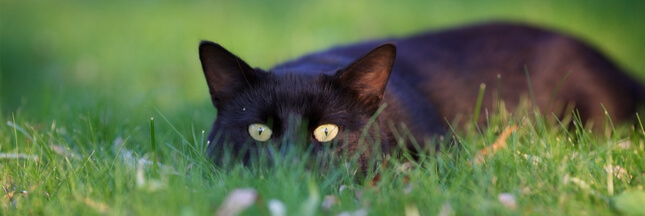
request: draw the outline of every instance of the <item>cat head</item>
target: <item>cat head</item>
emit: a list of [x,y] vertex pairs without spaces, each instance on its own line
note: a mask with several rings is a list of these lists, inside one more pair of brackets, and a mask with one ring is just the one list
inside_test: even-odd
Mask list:
[[370,121],[381,105],[385,90],[394,61],[396,50],[394,45],[390,44],[381,45],[340,70],[317,74],[307,73],[275,73],[252,67],[242,60],[216,43],[205,41],[199,45],[199,54],[213,104],[217,111],[216,119],[208,139],[209,143],[207,152],[218,164],[234,162],[230,160],[240,160],[245,163],[255,158],[270,158],[294,149],[307,154],[320,154],[327,151],[333,154],[358,155],[358,160],[362,163],[371,157],[372,152],[376,149],[387,145],[387,138],[380,129],[368,128]]

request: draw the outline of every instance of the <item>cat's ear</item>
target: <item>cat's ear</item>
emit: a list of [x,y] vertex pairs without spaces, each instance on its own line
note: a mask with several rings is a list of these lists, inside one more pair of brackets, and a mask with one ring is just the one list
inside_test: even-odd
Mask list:
[[201,41],[199,48],[199,54],[204,74],[206,79],[213,104],[217,107],[222,101],[231,97],[235,91],[251,84],[256,78],[256,73],[248,64],[218,44],[208,41]]
[[395,59],[396,53],[396,49],[395,45],[387,43],[389,44],[384,44],[374,49],[364,56],[356,60],[347,67],[339,72],[335,75],[338,83],[342,88],[352,91],[358,95],[359,100],[371,110],[376,111],[383,97],[385,90]]

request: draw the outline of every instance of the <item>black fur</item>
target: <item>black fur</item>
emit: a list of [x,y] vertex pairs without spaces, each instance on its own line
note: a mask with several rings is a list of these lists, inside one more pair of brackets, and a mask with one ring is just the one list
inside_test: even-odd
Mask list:
[[[482,109],[494,110],[494,96],[499,93],[510,111],[518,105],[521,96],[528,96],[526,70],[530,75],[535,105],[544,113],[554,112],[554,106],[574,103],[584,121],[603,122],[605,117],[601,103],[615,120],[626,120],[633,116],[637,102],[644,100],[642,88],[599,52],[580,41],[564,35],[524,25],[493,23],[439,32],[433,32],[406,38],[380,40],[333,48],[280,64],[269,70],[255,69],[217,44],[205,41],[200,44],[200,57],[213,103],[217,110],[217,117],[209,137],[208,153],[219,163],[230,153],[243,153],[245,160],[258,155],[271,144],[277,150],[292,145],[319,152],[325,146],[313,138],[312,131],[321,124],[332,123],[339,125],[343,135],[338,136],[331,150],[344,153],[360,153],[359,162],[373,157],[373,149],[388,150],[399,143],[411,144],[416,140],[420,144],[431,137],[444,134],[447,121],[472,114],[481,82],[492,88],[501,80],[501,92],[486,91]],[[274,130],[270,144],[253,142],[246,130],[251,123],[268,124]],[[378,129],[370,129],[365,146],[358,146],[363,130],[377,110],[384,102],[386,106],[377,118]],[[405,130],[411,133],[411,140],[396,140],[394,134]],[[562,86],[552,99],[554,91],[561,81]]]

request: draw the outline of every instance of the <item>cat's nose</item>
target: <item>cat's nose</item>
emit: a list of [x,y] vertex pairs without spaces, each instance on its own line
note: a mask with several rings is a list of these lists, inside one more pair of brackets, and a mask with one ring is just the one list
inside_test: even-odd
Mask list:
[[302,118],[301,116],[296,115],[292,115],[287,119],[289,119],[285,127],[285,132],[282,138],[281,149],[285,149],[285,150],[294,148],[303,150],[300,148],[308,146],[305,144],[309,142],[307,132],[307,120]]

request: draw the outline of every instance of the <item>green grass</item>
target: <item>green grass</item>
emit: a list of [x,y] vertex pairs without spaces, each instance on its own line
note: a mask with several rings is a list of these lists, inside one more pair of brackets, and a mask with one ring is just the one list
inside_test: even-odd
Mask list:
[[[0,154],[0,196],[0,215],[153,215],[209,215],[214,213],[228,194],[236,188],[254,188],[261,197],[244,214],[249,215],[268,214],[267,203],[275,198],[285,204],[288,215],[303,215],[311,209],[318,215],[332,215],[364,209],[371,215],[403,215],[415,206],[422,215],[435,215],[448,205],[456,215],[473,214],[598,215],[617,214],[629,192],[642,191],[645,179],[645,134],[641,126],[617,125],[617,130],[595,135],[580,129],[564,130],[562,126],[516,115],[508,120],[503,114],[489,118],[490,125],[480,130],[461,130],[457,132],[462,148],[447,150],[423,159],[402,174],[395,171],[401,160],[392,160],[387,169],[380,171],[381,180],[369,187],[371,178],[357,178],[352,169],[310,170],[300,164],[281,165],[271,169],[235,167],[225,170],[213,166],[204,155],[205,139],[214,115],[197,56],[197,45],[200,39],[214,40],[230,49],[254,66],[265,67],[310,51],[369,38],[400,35],[488,20],[511,20],[538,24],[573,34],[596,46],[638,79],[645,77],[645,30],[642,26],[645,4],[639,1],[546,1],[534,2],[498,0],[494,1],[432,2],[361,1],[277,2],[236,1],[227,3],[191,2],[187,3],[143,1],[126,2],[2,0],[0,6]],[[520,124],[520,129],[507,140],[507,147],[493,155],[483,165],[469,165],[476,152],[492,144],[506,126]],[[508,192],[516,198],[517,208],[509,209],[500,203],[497,196]],[[327,194],[338,197],[339,203],[326,210],[319,205]],[[133,160],[155,158],[164,167],[139,166]],[[18,154],[39,158],[11,159],[6,156]],[[607,166],[619,167],[615,176],[606,171]],[[153,142],[150,124],[151,116],[155,119]],[[480,115],[490,115],[483,109]]]
[[[161,167],[157,170],[152,164],[142,165],[132,160],[151,157],[149,128],[133,128],[129,135],[116,135],[113,140],[102,140],[97,137],[100,132],[92,118],[78,119],[69,123],[83,125],[77,130],[69,130],[57,125],[19,125],[6,128],[2,136],[3,146],[2,151],[38,156],[38,160],[32,159],[3,159],[1,166],[3,188],[6,194],[0,201],[3,212],[16,215],[33,214],[63,215],[72,214],[197,215],[213,214],[231,190],[242,188],[254,188],[260,197],[253,206],[245,211],[249,215],[268,214],[267,202],[274,199],[283,202],[289,215],[302,215],[309,203],[314,202],[313,211],[323,215],[363,209],[373,215],[390,215],[403,214],[405,207],[417,208],[422,215],[434,215],[447,205],[455,214],[518,214],[557,215],[614,214],[613,197],[627,191],[642,191],[645,178],[644,139],[645,133],[642,128],[620,127],[607,138],[599,137],[582,129],[568,130],[545,123],[541,118],[531,122],[528,118],[515,119],[496,115],[490,119],[492,126],[481,132],[473,130],[457,134],[462,148],[445,149],[434,156],[427,156],[414,163],[410,170],[399,172],[401,160],[393,159],[386,168],[379,171],[381,179],[371,186],[375,173],[370,173],[367,178],[356,177],[352,167],[324,171],[307,169],[302,163],[281,163],[273,168],[248,168],[237,165],[226,169],[217,168],[203,156],[204,142],[203,134],[198,130],[185,140],[179,137],[183,149],[178,149],[168,142],[158,148]],[[476,152],[495,142],[502,129],[511,124],[520,124],[520,129],[507,140],[508,147],[497,152],[480,165],[470,164]],[[504,207],[497,198],[505,192],[515,197],[517,208]],[[335,196],[340,201],[327,210],[319,204],[325,195]],[[607,166],[616,167],[614,176],[607,171]],[[167,121],[154,127],[171,127]],[[183,135],[170,133],[175,138]]]

